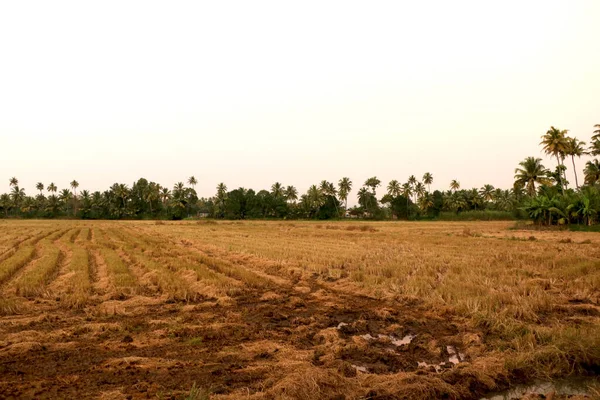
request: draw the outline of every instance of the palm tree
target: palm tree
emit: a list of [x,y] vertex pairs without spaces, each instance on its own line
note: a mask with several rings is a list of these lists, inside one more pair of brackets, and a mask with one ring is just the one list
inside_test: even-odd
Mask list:
[[515,169],[515,184],[520,185],[527,188],[527,191],[530,196],[534,196],[536,192],[536,184],[544,185],[545,184],[550,184],[550,180],[548,176],[549,171],[544,167],[540,158],[528,157],[518,164],[522,167]]
[[167,188],[162,188],[161,187],[159,196],[164,206],[167,204],[171,197],[171,193],[169,189]]
[[334,184],[325,180],[324,180],[320,182],[319,188],[323,194],[329,196],[334,196],[334,198],[337,194],[337,189],[336,189]]
[[370,198],[372,195],[367,189],[367,188],[363,186],[363,187],[358,191],[357,196],[359,204],[365,209],[367,209]]
[[190,176],[192,177],[189,177],[187,182],[195,191],[195,186],[198,182],[196,178],[194,176]]
[[278,199],[284,196],[284,189],[283,185],[279,182],[275,182],[271,187],[271,193],[273,196],[274,197]]
[[593,160],[587,162],[584,171],[585,179],[585,183],[589,185],[595,185],[600,179],[600,163],[597,158]]
[[144,200],[148,203],[150,212],[151,215],[153,213],[153,209],[152,206],[153,202],[158,200],[160,196],[160,185],[159,185],[154,182],[150,182],[144,194]]
[[[542,142],[540,143],[543,147],[545,153],[556,157],[558,166],[562,165],[561,164],[561,159],[564,159],[568,146],[567,137],[568,130],[560,130],[552,126],[542,137]],[[560,174],[558,175],[559,181],[559,185],[563,194],[564,194],[564,189],[562,180],[562,176]]]
[[396,180],[395,179],[391,181],[390,181],[387,187],[388,193],[389,195],[393,197],[397,197],[400,195],[401,189],[400,183]]
[[286,187],[283,193],[284,197],[288,202],[290,201],[295,202],[298,198],[298,193],[297,189],[293,186],[292,187],[291,185]]
[[69,204],[73,198],[73,195],[71,191],[67,189],[63,189],[60,193],[58,198],[64,205],[64,213],[68,213],[69,208]]
[[452,180],[450,184],[450,189],[456,192],[456,191],[460,189],[460,183],[456,180]]
[[417,198],[417,199],[421,199],[424,195],[426,191],[425,192],[425,187],[423,183],[419,182],[418,181],[414,187],[414,192]]
[[322,192],[315,184],[309,187],[307,194],[307,198],[311,209],[316,213],[319,209],[324,203],[325,199]]
[[74,179],[71,183],[70,181],[70,185],[74,192],[74,196],[77,197],[77,188],[79,187],[79,183],[75,180]]
[[493,201],[494,197],[494,191],[495,189],[493,185],[487,184],[480,189],[479,193],[482,198],[487,202]]
[[592,140],[600,140],[600,124],[596,124],[595,123],[594,128],[596,128],[593,133],[595,134],[592,136]]
[[47,188],[47,191],[53,193],[53,194],[57,192],[57,187],[53,182],[49,184]]
[[574,175],[575,175],[576,187],[579,188],[577,173],[574,158],[575,156],[580,157],[586,153],[584,147],[586,143],[575,138],[567,137],[566,139],[567,143],[567,147],[565,153],[566,156],[571,156],[573,165]]
[[12,199],[13,203],[16,208],[19,208],[20,205],[25,198],[26,197],[25,190],[17,185],[13,186],[12,191],[10,195]]
[[176,191],[182,192],[183,191],[185,187],[183,182],[178,182],[174,185],[173,189],[174,193]]
[[39,181],[36,185],[36,189],[40,191],[40,194],[41,196],[44,189],[44,184],[40,182]]
[[13,177],[9,179],[9,185],[10,187],[14,187],[18,186],[18,179],[15,177]]
[[345,205],[345,209],[347,210],[347,204],[348,196],[351,191],[352,187],[352,182],[348,177],[344,177],[339,180],[338,184],[339,190],[339,195],[340,199],[344,201]]
[[433,182],[433,177],[431,173],[428,172],[424,174],[423,179],[423,183],[428,186],[428,190],[429,192],[431,191],[430,187]]
[[381,182],[377,177],[371,177],[365,181],[364,186],[370,187],[372,191],[373,195],[376,195],[376,188],[380,186]]
[[408,183],[414,188],[415,185],[417,181],[416,177],[413,175],[411,175],[408,179]]
[[6,217],[8,217],[8,212],[12,205],[12,203],[9,194],[3,193],[5,194],[0,195],[0,209],[1,207],[4,211]]
[[409,200],[413,193],[413,191],[411,185],[408,183],[404,183],[401,188],[401,191],[402,195],[406,198],[407,206],[407,217],[409,213]]

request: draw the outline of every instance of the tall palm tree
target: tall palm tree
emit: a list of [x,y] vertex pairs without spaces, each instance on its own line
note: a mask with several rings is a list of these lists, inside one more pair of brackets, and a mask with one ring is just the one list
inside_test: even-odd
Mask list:
[[584,171],[585,179],[585,183],[589,185],[595,185],[600,179],[600,163],[597,158],[593,160],[587,162]]
[[19,208],[20,205],[25,198],[26,197],[25,190],[17,185],[13,186],[12,191],[10,195],[12,199],[13,203],[16,208]]
[[64,207],[64,213],[68,213],[69,208],[69,204],[73,198],[73,196],[72,192],[68,189],[62,189],[60,193],[58,199],[63,203]]
[[283,194],[287,202],[288,201],[295,202],[298,198],[298,193],[297,189],[294,186],[290,185],[285,188]]
[[529,196],[535,196],[536,190],[535,184],[539,184],[542,185],[551,183],[548,177],[549,171],[544,167],[540,158],[528,157],[519,163],[520,167],[515,169],[515,183],[523,187],[526,187]]
[[284,189],[283,185],[279,182],[275,182],[271,187],[271,194],[276,198],[280,198],[284,196]]
[[408,183],[414,188],[415,185],[417,181],[416,177],[413,175],[411,175],[408,179]]
[[307,197],[309,204],[311,208],[315,213],[318,212],[319,208],[325,203],[325,199],[322,192],[315,184],[309,187],[307,193]]
[[572,160],[574,175],[575,175],[576,187],[579,188],[577,172],[574,159],[576,155],[579,159],[581,156],[587,154],[584,147],[586,143],[574,137],[566,137],[567,145],[566,150],[564,155],[571,156]]
[[187,182],[195,191],[195,186],[198,182],[195,176],[191,176],[192,177],[189,177]]
[[480,189],[479,193],[482,198],[487,202],[493,201],[494,197],[494,191],[495,189],[493,185],[487,184]]
[[357,198],[360,205],[365,209],[367,209],[370,198],[372,195],[367,189],[364,185],[357,193]]
[[388,193],[389,195],[393,197],[397,197],[399,196],[401,191],[401,187],[400,183],[396,180],[395,179],[390,181],[387,187]]
[[401,192],[404,197],[406,197],[407,205],[407,216],[408,214],[409,200],[411,197],[413,193],[412,186],[407,182],[408,183],[404,183],[401,188]]
[[460,189],[460,183],[456,180],[452,180],[450,184],[450,189],[456,192],[456,191]]
[[47,186],[47,191],[52,193],[54,194],[56,193],[58,189],[56,185],[52,182]]
[[40,182],[39,181],[36,185],[36,189],[40,191],[40,194],[41,196],[44,189],[44,184]]
[[[544,152],[549,155],[556,157],[558,166],[560,167],[562,158],[563,160],[568,147],[567,140],[567,136],[568,130],[560,130],[552,126],[542,137],[542,141],[540,143],[543,147]],[[563,194],[564,194],[563,178],[560,174],[558,175],[559,181],[559,185]]]
[[433,175],[430,173],[428,172],[424,174],[423,179],[423,183],[428,186],[428,190],[429,192],[431,191],[430,187],[433,182]]
[[371,188],[373,195],[376,195],[376,188],[380,186],[381,182],[377,177],[371,177],[365,181],[364,186],[369,187]]
[[160,191],[160,196],[159,196],[164,206],[167,204],[171,197],[171,193],[169,189],[167,188],[161,188]]
[[178,182],[174,185],[173,190],[183,191],[185,187],[183,182]]
[[13,177],[9,179],[9,185],[10,187],[14,187],[18,186],[18,182],[19,183],[17,178],[15,177]]
[[324,180],[320,182],[319,188],[323,194],[329,196],[334,196],[334,198],[337,194],[337,189],[336,189],[334,184],[325,180]]
[[348,177],[343,177],[338,181],[339,195],[340,199],[344,201],[345,205],[345,209],[347,210],[347,206],[348,196],[351,191],[353,183],[352,182]]
[[79,187],[79,183],[75,180],[74,179],[71,183],[70,181],[70,185],[74,192],[74,196],[77,197],[77,188]]
[[595,123],[594,128],[596,128],[593,133],[595,134],[592,136],[592,140],[600,140],[600,124],[596,124]]
[[417,199],[421,199],[424,195],[426,191],[425,192],[425,187],[423,183],[419,182],[417,182],[414,187],[414,192]]

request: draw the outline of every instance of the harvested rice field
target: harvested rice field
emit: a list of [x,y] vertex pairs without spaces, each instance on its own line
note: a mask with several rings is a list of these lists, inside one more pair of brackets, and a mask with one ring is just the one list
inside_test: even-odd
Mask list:
[[15,399],[409,399],[600,398],[600,234],[582,232],[514,230],[510,222],[445,223],[441,222],[270,222],[186,221],[182,222],[30,221],[0,220],[0,398]]

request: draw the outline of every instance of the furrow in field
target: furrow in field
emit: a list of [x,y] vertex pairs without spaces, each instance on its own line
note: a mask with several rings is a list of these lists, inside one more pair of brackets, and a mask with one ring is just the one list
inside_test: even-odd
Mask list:
[[36,232],[28,235],[24,237],[18,237],[14,239],[6,245],[6,249],[0,254],[0,262],[1,262],[13,255],[18,249],[21,244],[40,234],[41,230]]
[[90,266],[91,262],[90,253],[85,241],[89,233],[89,228],[72,230],[57,242],[57,244],[65,255],[65,259],[61,265],[59,277],[50,284],[49,289],[54,296],[61,299],[62,304],[71,308],[79,308],[86,304],[91,294]]
[[[237,292],[243,286],[240,282],[195,261],[182,258],[184,252],[169,245],[168,249],[164,248],[165,240],[158,242],[145,236],[138,236],[130,231],[121,231],[117,233],[111,232],[114,236],[118,238],[123,250],[132,262],[136,263],[147,271],[142,280],[153,285],[161,292],[175,299],[193,301],[201,296],[216,297],[222,298]],[[153,244],[147,243],[151,241],[155,242]]]
[[[105,290],[113,297],[117,298],[134,294],[138,292],[139,287],[135,277],[131,271],[121,258],[117,252],[119,247],[107,238],[104,231],[100,230],[95,232],[96,236],[95,239],[98,244],[94,250],[94,253],[100,276],[106,272],[108,284]],[[100,283],[103,277],[97,282]],[[102,282],[104,285],[106,282]]]
[[14,287],[16,295],[28,298],[39,296],[46,292],[47,285],[56,275],[64,255],[60,248],[56,244],[57,240],[69,232],[62,230],[52,234],[39,241],[36,247],[36,252],[39,256],[23,269],[21,273],[13,280],[11,287]]

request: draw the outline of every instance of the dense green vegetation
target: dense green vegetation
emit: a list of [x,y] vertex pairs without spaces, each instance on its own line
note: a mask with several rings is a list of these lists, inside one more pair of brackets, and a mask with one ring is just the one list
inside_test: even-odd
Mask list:
[[[356,193],[357,205],[348,209],[348,200],[353,188],[353,182],[347,177],[342,177],[337,184],[323,180],[300,195],[295,187],[275,182],[268,191],[239,188],[229,191],[224,183],[219,183],[212,198],[198,198],[194,187],[198,183],[194,175],[187,180],[187,186],[182,182],[175,184],[172,190],[142,178],[130,186],[117,182],[104,192],[78,191],[79,183],[73,179],[69,188],[58,189],[53,182],[46,186],[41,182],[36,185],[39,195],[28,196],[15,177],[9,179],[10,192],[0,195],[0,213],[1,217],[42,218],[123,219],[181,219],[189,217],[208,217],[230,219],[272,218],[279,219],[333,219],[337,218],[400,219],[491,220],[515,218],[529,218],[540,225],[563,224],[595,224],[600,208],[600,163],[597,158],[587,162],[584,171],[584,184],[580,187],[576,169],[576,159],[585,155],[600,156],[600,125],[596,125],[590,146],[586,148],[586,143],[568,135],[568,131],[551,127],[542,138],[541,145],[546,153],[558,161],[554,171],[545,167],[540,158],[528,157],[515,169],[515,181],[512,189],[500,189],[488,184],[480,188],[461,189],[458,180],[451,180],[448,191],[430,190],[434,178],[431,173],[425,173],[420,181],[413,175],[404,183],[394,180],[390,181],[381,194],[382,182],[376,177],[368,178]],[[573,167],[575,187],[569,187],[565,162],[569,157]]]

